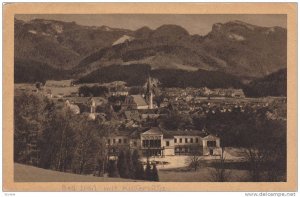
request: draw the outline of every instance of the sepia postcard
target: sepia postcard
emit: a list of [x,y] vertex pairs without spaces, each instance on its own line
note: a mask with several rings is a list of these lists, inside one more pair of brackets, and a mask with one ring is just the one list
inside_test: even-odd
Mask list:
[[3,191],[213,191],[297,191],[297,186],[297,74],[297,33],[297,3],[10,3],[3,6],[3,59]]

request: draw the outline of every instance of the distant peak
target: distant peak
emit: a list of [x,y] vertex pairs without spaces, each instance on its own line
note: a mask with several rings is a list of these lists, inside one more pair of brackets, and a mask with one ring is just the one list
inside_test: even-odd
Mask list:
[[236,25],[240,25],[245,27],[251,30],[254,30],[257,26],[258,28],[258,26],[250,24],[251,23],[247,23],[239,20],[233,20],[235,21],[230,21],[224,24],[232,25],[232,24]]
[[76,22],[72,21],[73,22],[60,21],[56,20],[44,19],[37,18],[30,20],[29,23],[35,23],[50,24],[76,24]]
[[[230,22],[243,25],[252,25],[252,24],[248,23],[238,20],[234,20]],[[254,26],[255,25],[253,25],[253,26]]]
[[159,27],[155,30],[153,36],[155,37],[168,36],[166,37],[173,36],[188,36],[189,34],[187,30],[182,27],[178,25],[168,24],[167,24]]
[[155,30],[159,30],[164,29],[179,30],[184,31],[188,34],[187,30],[182,27],[178,25],[172,24],[166,24],[162,25]]
[[112,28],[108,27],[110,26],[103,25],[99,28],[101,28],[101,30],[108,31],[112,31]]
[[142,31],[147,30],[151,31],[152,29],[147,26],[143,26],[143,27],[137,29],[136,31],[141,31],[144,30]]
[[134,32],[135,37],[140,38],[148,38],[150,35],[152,31],[149,27],[145,26],[142,27],[138,29]]

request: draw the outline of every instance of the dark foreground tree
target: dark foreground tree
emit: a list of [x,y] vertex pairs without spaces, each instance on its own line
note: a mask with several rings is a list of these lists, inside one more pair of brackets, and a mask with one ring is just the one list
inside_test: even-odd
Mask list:
[[187,161],[185,161],[188,166],[195,171],[197,171],[201,164],[201,161],[202,159],[199,153],[200,152],[195,151],[197,150],[192,150],[191,155],[185,160]]
[[140,162],[136,171],[136,176],[135,174],[136,179],[140,180],[144,180],[145,178],[145,172],[143,164]]
[[80,174],[85,173],[92,173],[95,168],[96,163],[95,160],[97,153],[95,150],[99,150],[100,148],[100,140],[98,139],[97,132],[98,127],[96,127],[95,122],[91,121],[86,118],[80,117],[77,121],[73,123],[73,126],[72,126],[75,131],[76,135],[75,139],[76,141],[76,146],[74,156],[72,160],[72,164],[73,171]]
[[118,158],[117,165],[120,177],[125,178],[129,178],[129,170],[127,162],[126,155],[124,152],[124,151],[121,150],[118,156]]
[[[132,166],[133,170],[134,178],[139,179],[140,179],[140,157],[138,151],[139,150],[134,150],[132,154]],[[144,173],[144,169],[143,172],[141,173]]]
[[157,168],[155,163],[153,164],[152,175],[152,181],[159,181],[159,177]]
[[108,176],[111,177],[119,177],[118,168],[117,169],[117,164],[116,160],[109,160],[108,165]]
[[95,160],[96,164],[95,165],[94,175],[97,176],[103,176],[106,171],[107,171],[108,161],[108,154],[106,146],[105,141],[106,140],[102,139],[101,138],[99,146],[99,150],[97,152]]
[[229,180],[230,176],[230,171],[225,169],[225,159],[224,150],[225,150],[222,146],[221,153],[220,157],[215,164],[215,167],[210,171],[211,179],[212,181],[217,182],[225,182]]
[[35,165],[39,165],[38,163],[40,154],[37,148],[39,139],[41,136],[44,129],[48,114],[53,105],[51,101],[39,94],[23,93],[15,96],[14,101],[14,161],[17,162],[30,164]]
[[151,182],[152,178],[152,173],[151,166],[149,161],[147,161],[145,172],[145,176],[144,179],[146,180],[150,180]]
[[39,143],[40,144],[39,148],[41,153],[40,162],[40,167],[52,169],[62,171],[68,171],[71,169],[72,163],[74,156],[76,144],[76,133],[73,127],[73,123],[77,122],[76,116],[69,110],[65,108],[61,108],[63,109],[58,109],[54,110],[48,118],[47,122],[45,124],[45,128],[43,131],[41,139]]
[[255,128],[249,137],[249,142],[247,145],[245,153],[246,158],[249,165],[249,172],[251,180],[255,182],[262,181],[286,181],[286,125],[284,122],[276,120],[269,120],[262,117],[256,121]]
[[133,162],[131,152],[130,150],[127,150],[125,156],[126,154],[126,162],[128,169],[128,178],[136,179],[135,178],[135,169],[133,165]]

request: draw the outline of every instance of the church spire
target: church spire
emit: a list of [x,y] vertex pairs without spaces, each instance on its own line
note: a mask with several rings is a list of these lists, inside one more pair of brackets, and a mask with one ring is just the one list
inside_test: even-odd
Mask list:
[[148,107],[149,109],[153,109],[153,89],[150,76],[148,73],[147,89],[147,93],[146,93],[148,98],[149,104],[148,102]]

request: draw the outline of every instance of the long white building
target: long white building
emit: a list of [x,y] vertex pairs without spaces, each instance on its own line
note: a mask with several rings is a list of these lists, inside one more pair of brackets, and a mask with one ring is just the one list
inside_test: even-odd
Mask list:
[[200,131],[196,130],[174,131],[164,131],[159,128],[155,127],[142,132],[137,131],[129,132],[120,132],[113,134],[106,139],[106,145],[111,155],[117,155],[120,150],[124,150],[129,149],[133,150],[136,149],[140,151],[143,156],[160,156],[185,155],[195,154],[202,155],[220,155],[221,151],[220,144],[220,138],[216,136]]

